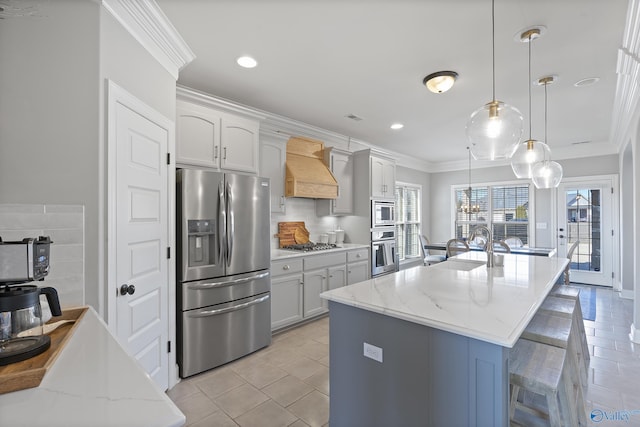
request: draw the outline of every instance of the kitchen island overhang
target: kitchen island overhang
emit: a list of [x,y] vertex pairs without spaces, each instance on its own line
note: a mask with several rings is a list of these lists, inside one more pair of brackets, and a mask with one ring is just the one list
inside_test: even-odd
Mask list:
[[558,258],[533,257],[504,254],[504,267],[485,268],[486,253],[465,253],[449,261],[429,267],[416,267],[321,294],[330,302],[330,361],[331,405],[330,424],[335,425],[428,425],[508,425],[508,353],[563,271],[569,260]]

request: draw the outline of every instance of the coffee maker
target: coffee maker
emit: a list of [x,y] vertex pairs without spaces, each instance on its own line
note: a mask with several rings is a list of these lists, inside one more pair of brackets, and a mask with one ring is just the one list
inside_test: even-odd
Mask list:
[[49,271],[50,247],[52,242],[48,236],[40,236],[36,238],[26,238],[19,241],[3,241],[0,237],[0,366],[28,359],[45,351],[50,347],[50,338],[43,333],[42,309],[40,302],[40,295],[45,295],[53,317],[62,315],[56,289],[52,287],[39,287],[30,282],[42,281]]

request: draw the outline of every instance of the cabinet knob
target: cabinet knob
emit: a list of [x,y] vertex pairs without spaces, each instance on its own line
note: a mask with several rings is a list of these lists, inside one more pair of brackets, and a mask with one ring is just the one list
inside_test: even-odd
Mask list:
[[289,270],[290,268],[290,266],[288,265],[284,265],[283,268],[283,270]]
[[123,295],[130,294],[128,295],[133,295],[135,292],[135,287],[136,286],[132,285],[123,284],[120,288],[120,294]]
[[357,258],[361,258],[361,254],[357,254],[356,256]]

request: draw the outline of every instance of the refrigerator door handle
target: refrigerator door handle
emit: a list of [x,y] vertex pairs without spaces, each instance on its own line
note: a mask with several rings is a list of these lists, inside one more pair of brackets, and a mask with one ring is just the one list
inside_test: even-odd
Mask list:
[[191,290],[199,290],[217,288],[221,287],[234,285],[259,279],[269,276],[270,272],[264,272],[259,274],[248,277],[240,278],[237,279],[218,282],[208,283],[193,284],[187,283],[182,286],[185,286]]
[[226,190],[226,198],[227,220],[228,227],[227,232],[227,266],[229,267],[231,263],[232,254],[233,250],[234,238],[235,226],[233,206],[233,200],[231,187],[230,183],[227,183]]
[[223,257],[225,257],[226,247],[226,211],[224,190],[223,183],[221,182],[218,189],[218,210],[217,214],[218,220],[218,237],[217,241],[218,255],[218,264],[221,264]]
[[209,317],[243,309],[266,301],[270,298],[270,293],[263,296],[244,303],[225,308],[212,310],[203,310],[197,311],[193,313],[188,313],[187,316],[193,318],[205,317]]

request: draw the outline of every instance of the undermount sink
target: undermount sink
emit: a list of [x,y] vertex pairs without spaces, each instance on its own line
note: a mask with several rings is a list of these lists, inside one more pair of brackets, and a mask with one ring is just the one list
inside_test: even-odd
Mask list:
[[482,266],[486,265],[486,262],[482,261],[470,260],[463,260],[451,259],[439,264],[444,268],[461,271],[469,271]]

